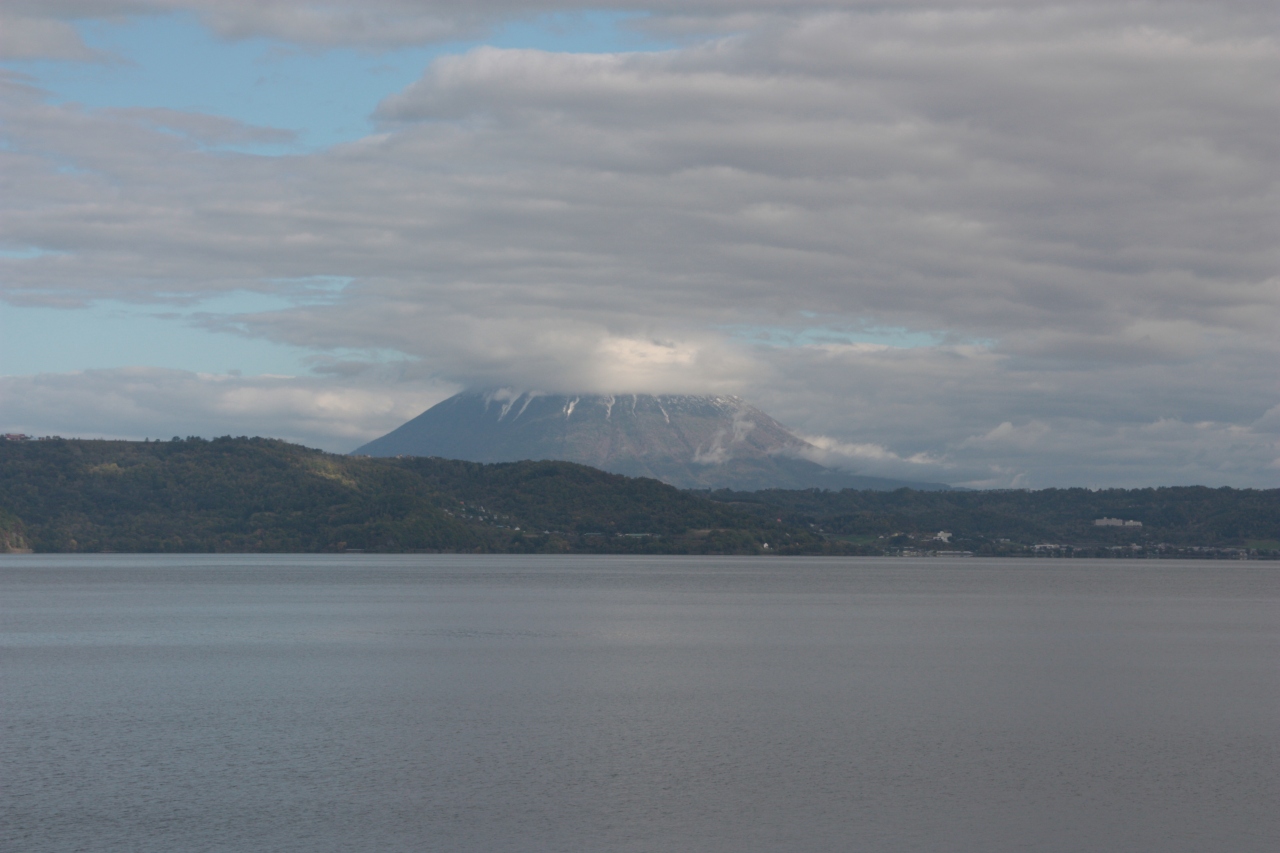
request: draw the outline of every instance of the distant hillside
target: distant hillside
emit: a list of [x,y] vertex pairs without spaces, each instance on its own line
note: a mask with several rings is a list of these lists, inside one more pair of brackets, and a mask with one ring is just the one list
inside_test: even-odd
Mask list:
[[[893,492],[851,491],[836,492],[772,490],[753,492],[716,491],[707,496],[734,507],[847,542],[890,552],[906,550],[967,550],[983,555],[1168,556],[1225,556],[1250,552],[1258,556],[1280,556],[1280,490],[1218,489],[1196,486],[1105,490],[1069,489],[924,492],[901,490]],[[936,538],[940,531],[951,534],[945,544]]]
[[489,464],[424,457],[386,458],[339,456],[270,439],[227,437],[150,442],[76,440],[0,441],[0,552],[405,552],[917,555],[948,554],[1063,557],[1280,557],[1280,491],[1187,488],[965,492],[820,490],[682,491],[650,478],[631,478],[560,460]]
[[27,553],[29,549],[24,534],[24,527],[18,519],[0,510],[0,554],[7,553]]
[[0,541],[6,550],[154,552],[480,551],[758,553],[768,541],[773,549],[821,549],[821,538],[798,530],[790,536],[780,525],[652,480],[627,478],[563,461],[489,465],[438,459],[375,459],[333,455],[271,439],[227,438],[149,442],[76,440],[0,441]]
[[736,397],[671,395],[548,395],[496,391],[462,393],[440,403],[390,433],[357,449],[354,453],[373,456],[433,456],[483,462],[552,459],[572,461],[624,475],[650,477],[682,488],[785,489],[893,489],[907,486],[918,489],[950,489],[944,484],[918,483],[857,475],[825,467],[803,457],[817,450],[762,411]]

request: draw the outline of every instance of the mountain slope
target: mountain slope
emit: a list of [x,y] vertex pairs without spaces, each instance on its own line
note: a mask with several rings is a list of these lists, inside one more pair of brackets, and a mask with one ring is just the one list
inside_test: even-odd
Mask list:
[[571,461],[626,475],[650,477],[683,488],[726,488],[749,490],[768,488],[891,489],[907,486],[919,489],[947,489],[945,485],[867,477],[830,469],[803,458],[812,447],[762,411],[736,397],[673,395],[550,395],[493,391],[461,393],[440,403],[390,433],[357,449],[354,454],[374,456],[434,456],[482,462],[552,459]]
[[[651,479],[633,479],[560,460],[489,464],[421,457],[390,459],[338,456],[274,440],[225,437],[154,442],[84,440],[0,441],[0,552],[215,552],[470,551],[522,553],[817,554],[904,554],[938,550],[996,556],[1280,558],[1280,489],[1265,491],[1187,487],[1122,490],[1051,489],[1038,492],[815,491],[687,492]],[[1097,525],[1102,517],[1130,520],[1124,527]]]
[[567,462],[526,462],[489,465],[446,459],[378,459],[337,456],[273,439],[230,438],[139,442],[90,440],[0,441],[0,551],[222,552],[431,551],[645,553],[741,553],[822,551],[822,538],[649,479],[632,479]]

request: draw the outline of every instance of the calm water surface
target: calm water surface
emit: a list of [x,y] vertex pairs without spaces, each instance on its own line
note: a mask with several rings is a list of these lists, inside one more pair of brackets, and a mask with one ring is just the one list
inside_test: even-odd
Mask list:
[[0,556],[0,848],[9,851],[308,851],[573,851],[1072,851],[1280,851],[1280,565],[1272,563],[481,557],[107,557]]

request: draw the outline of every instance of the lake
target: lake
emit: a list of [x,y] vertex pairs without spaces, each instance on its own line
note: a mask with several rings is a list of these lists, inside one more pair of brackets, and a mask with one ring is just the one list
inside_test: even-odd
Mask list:
[[1280,848],[1280,564],[1262,562],[483,556],[261,556],[14,555],[0,557],[1,850],[7,851],[220,851],[464,851],[733,851],[1112,851],[1272,853]]

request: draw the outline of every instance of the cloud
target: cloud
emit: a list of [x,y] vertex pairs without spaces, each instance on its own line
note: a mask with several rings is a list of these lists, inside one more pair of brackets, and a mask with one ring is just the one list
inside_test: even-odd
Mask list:
[[828,467],[851,470],[859,473],[904,478],[910,480],[923,480],[948,479],[954,472],[954,466],[925,452],[919,452],[905,458],[882,444],[845,442],[828,436],[799,434],[812,446],[798,451],[798,456]]
[[[65,306],[105,298],[161,303],[235,291],[275,292],[283,282],[322,276],[350,282],[327,302],[207,321],[317,351],[376,348],[404,353],[411,365],[392,382],[522,386],[557,391],[739,392],[788,423],[849,449],[853,461],[991,483],[1132,482],[1185,476],[1226,483],[1275,484],[1275,445],[1259,419],[1278,402],[1280,143],[1273,129],[1280,45],[1260,3],[931,3],[816,9],[801,3],[708,3],[652,5],[655,25],[711,34],[668,52],[595,55],[484,47],[433,61],[417,82],[381,103],[376,135],[322,152],[273,158],[204,150],[194,139],[271,132],[217,125],[189,115],[97,111],[49,103],[27,83],[9,79],[0,92],[0,233],[13,249],[42,248],[43,256],[0,257],[0,299]],[[397,25],[408,39],[430,39],[431,26],[482,27],[457,5],[189,3],[226,35],[270,34],[308,44],[391,44]],[[941,344],[910,347],[810,341],[806,329],[900,328]],[[795,330],[792,346],[762,346],[723,331],[739,326]],[[493,6],[494,15],[533,13],[552,6]]]
[[54,59],[59,60],[99,60],[99,55],[85,44],[73,26],[67,22],[39,15],[37,10],[32,9],[37,14],[15,14],[9,11],[0,11],[0,60]]
[[340,381],[305,377],[215,375],[142,367],[29,376],[0,376],[0,409],[4,414],[5,432],[72,437],[135,439],[195,435],[261,435],[278,437],[336,452],[345,452],[386,432],[457,390],[456,386],[375,381],[368,374]]
[[163,108],[117,108],[102,111],[104,115],[135,121],[143,125],[170,132],[187,138],[200,145],[211,146],[255,144],[283,144],[295,142],[297,134],[291,130],[250,125],[240,121],[223,117]]
[[[1123,486],[1192,484],[1277,487],[1280,474],[1268,467],[1280,453],[1272,362],[1249,350],[1218,349],[1190,371],[1182,364],[1129,363],[1101,369],[1094,365],[1044,367],[984,347],[939,346],[909,348],[801,347],[775,352],[770,379],[752,390],[753,401],[804,436],[818,436],[821,463],[877,475],[941,481],[978,487]],[[1256,389],[1256,398],[1240,393],[1244,387]]]
[[478,11],[474,4],[462,2],[418,2],[411,0],[334,0],[325,3],[306,0],[91,0],[8,0],[0,14],[0,59],[101,59],[85,47],[72,24],[85,21],[120,20],[128,16],[152,16],[184,12],[195,13],[204,24],[226,40],[259,37],[314,47],[352,46],[379,49],[421,44],[478,36],[510,10],[497,3],[492,9]]
[[[267,38],[310,47],[355,47],[377,50],[482,37],[500,22],[587,12],[610,12],[640,16],[631,25],[667,35],[687,38],[757,30],[771,21],[809,17],[830,12],[865,15],[872,24],[886,14],[920,14],[931,28],[943,29],[927,19],[931,16],[966,16],[971,29],[981,29],[1002,16],[1042,12],[1051,27],[1069,27],[1073,19],[1085,18],[1098,23],[1123,24],[1156,16],[1160,5],[1144,0],[1089,2],[1082,0],[897,0],[889,10],[881,0],[650,0],[638,4],[632,0],[594,0],[588,3],[558,0],[362,0],[7,0],[0,20],[0,58],[95,59],[72,27],[74,23],[192,12],[213,31],[225,39]],[[1272,5],[1264,0],[1186,0],[1168,4],[1180,18],[1207,30],[1219,29],[1224,12],[1235,21],[1248,21],[1254,33],[1274,25]]]

